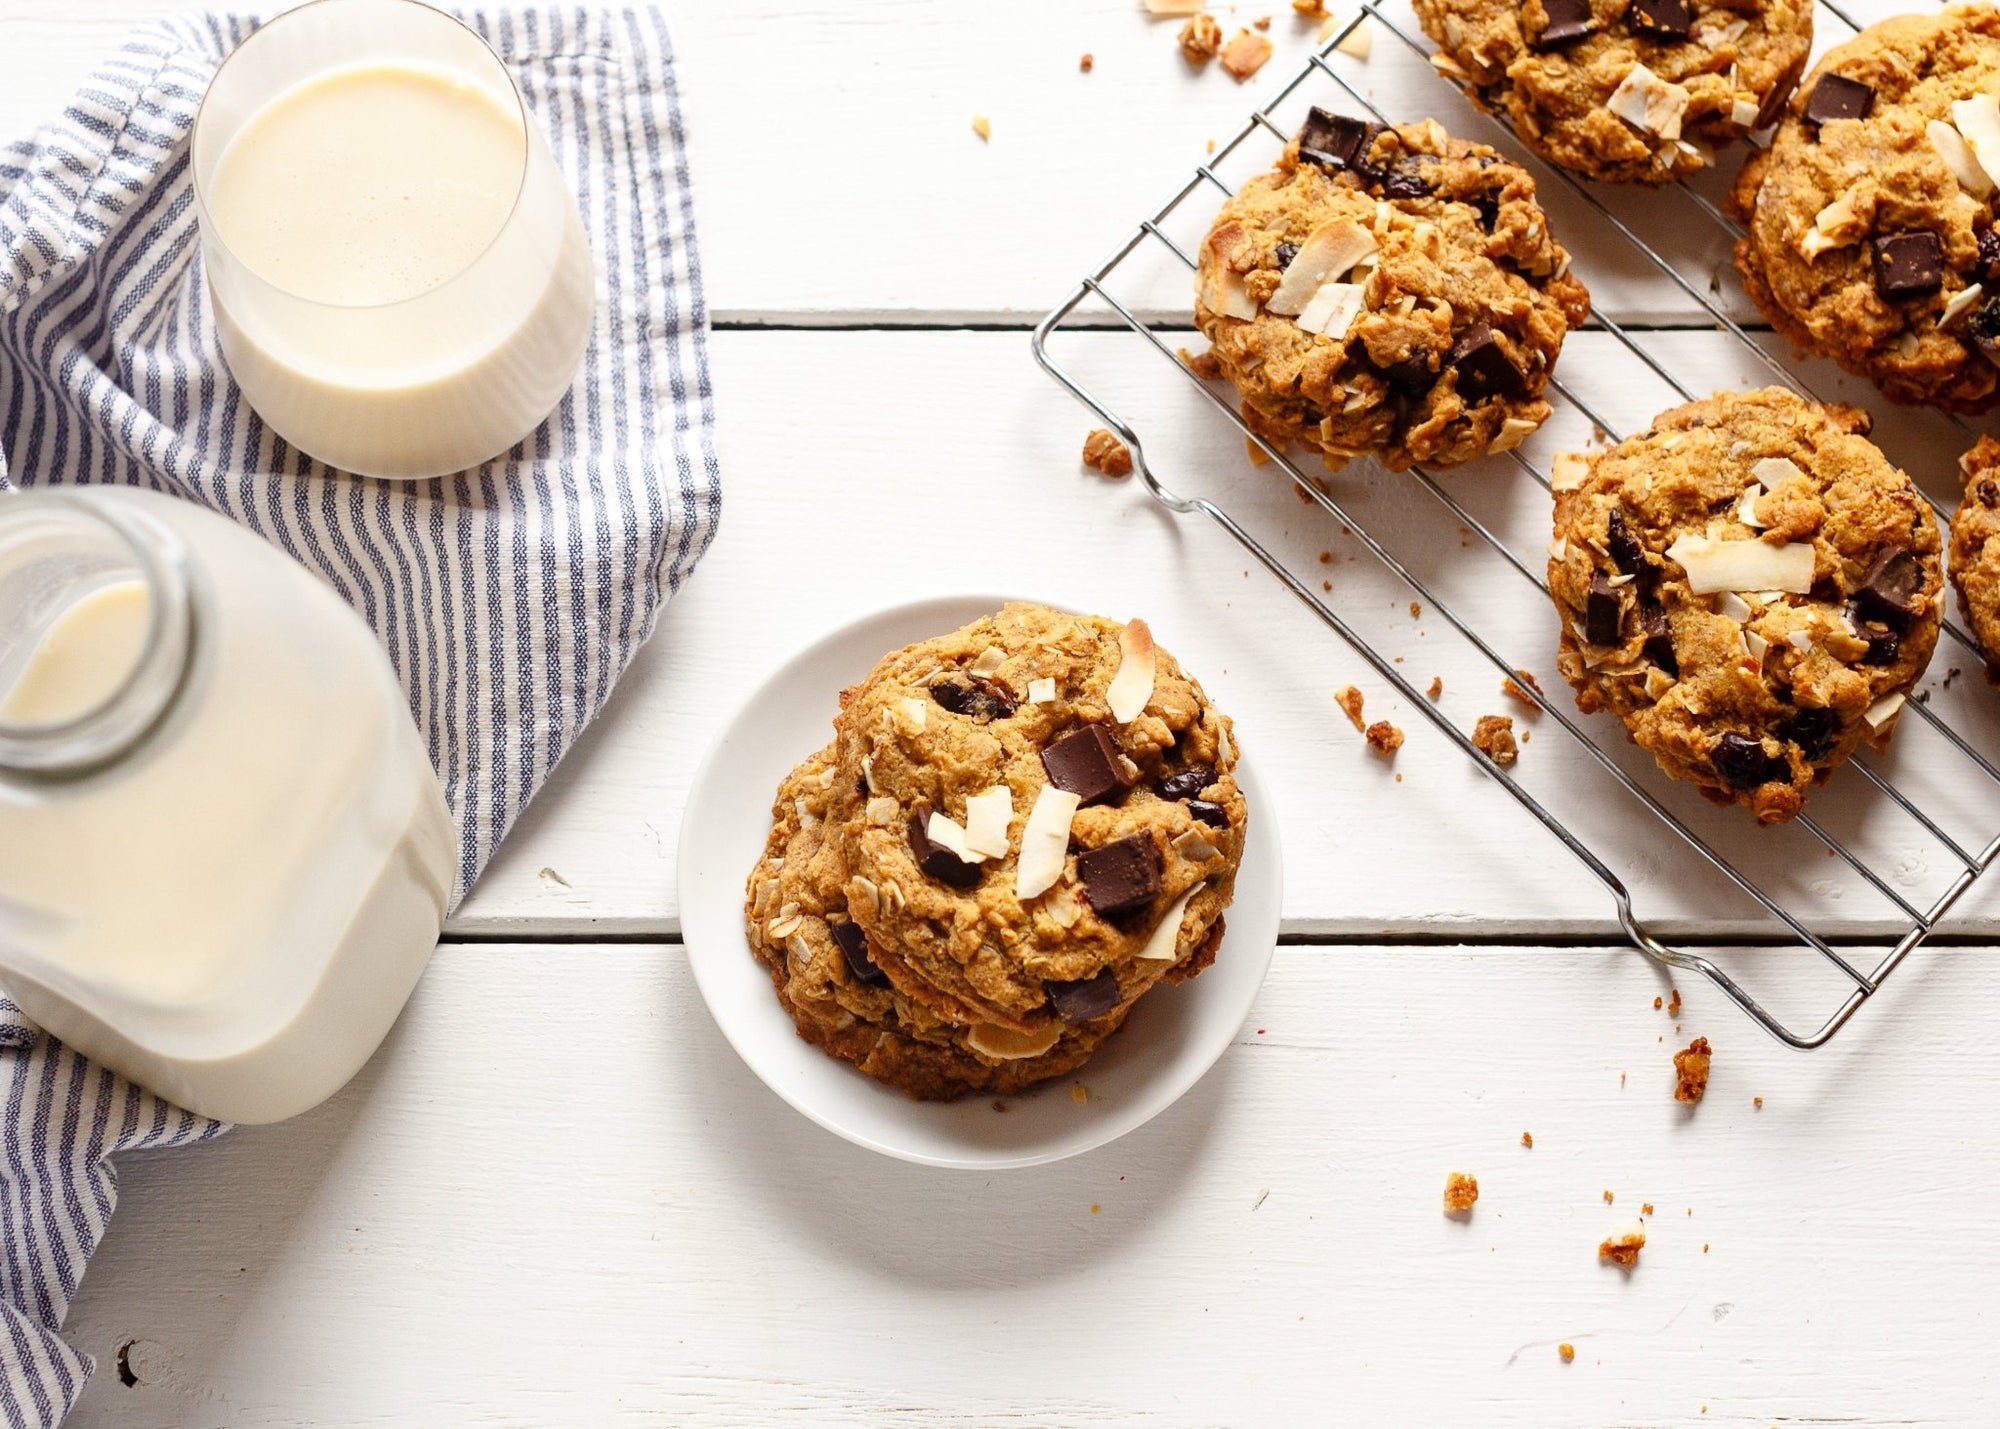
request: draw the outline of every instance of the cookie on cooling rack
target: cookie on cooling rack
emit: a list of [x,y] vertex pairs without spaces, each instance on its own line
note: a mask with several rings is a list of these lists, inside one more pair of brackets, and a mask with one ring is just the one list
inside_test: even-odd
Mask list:
[[1569,256],[1551,235],[1528,172],[1487,147],[1450,137],[1434,120],[1394,128],[1314,109],[1271,173],[1255,177],[1225,203],[1200,248],[1195,320],[1210,341],[1214,361],[1243,396],[1245,422],[1278,445],[1294,439],[1319,452],[1331,469],[1370,453],[1395,470],[1418,464],[1448,466],[1517,446],[1550,415],[1543,393],[1566,333],[1588,315],[1588,293],[1569,271]]
[[1988,665],[1989,673],[2000,681],[2000,440],[1986,435],[1959,461],[1964,481],[1963,496],[1950,521],[1949,571],[1963,616]]
[[797,767],[780,788],[765,854],[751,875],[746,904],[751,943],[804,1037],[917,1098],[1015,1091],[1078,1067],[1155,984],[1193,977],[1215,958],[1244,845],[1248,810],[1235,778],[1230,724],[1138,621],[1128,625],[1013,603],[992,617],[889,654],[843,698],[833,744]]
[[1523,143],[1553,164],[1596,180],[1657,185],[1692,174],[1712,162],[1712,151],[1773,120],[1808,60],[1812,31],[1812,0],[1451,0],[1412,0],[1421,25],[1443,52],[1431,61],[1441,74],[1460,83],[1479,106],[1506,117]]
[[1983,5],[1948,7],[1942,14],[1900,16],[1875,25],[1826,54],[1801,88],[1769,148],[1748,162],[1731,193],[1730,212],[1748,228],[1734,257],[1751,296],[1773,325],[1792,341],[1877,382],[1891,399],[1976,413],[2000,400],[2000,233],[1995,232],[1995,181],[2000,165],[2000,11]]
[[1767,824],[1795,817],[1810,786],[1846,761],[1864,738],[1881,747],[1933,652],[1941,617],[1940,540],[1934,516],[1911,482],[1866,437],[1870,419],[1857,409],[1812,403],[1777,387],[1692,401],[1660,415],[1647,432],[1595,453],[1555,458],[1555,510],[1547,576],[1561,624],[1558,665],[1586,713],[1608,708],[1670,776],[1691,781],[1712,801],[1742,805]]

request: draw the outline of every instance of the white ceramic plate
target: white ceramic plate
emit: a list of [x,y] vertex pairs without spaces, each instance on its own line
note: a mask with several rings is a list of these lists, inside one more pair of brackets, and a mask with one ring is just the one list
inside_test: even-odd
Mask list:
[[[775,786],[796,762],[828,742],[839,690],[861,678],[884,653],[947,632],[1000,608],[1002,598],[954,595],[900,606],[851,623],[801,652],[776,671],[737,713],[696,774],[680,832],[679,886],[684,940],[698,986],[723,1033],[750,1068],[782,1098],[817,1123],[855,1143],[909,1161],[948,1167],[985,1169],[1046,1163],[1094,1148],[1138,1127],[1173,1103],[1205,1073],[1240,1029],[1272,959],[1280,922],[1281,863],[1269,798],[1245,755],[1235,771],[1251,810],[1251,829],[1222,943],[1213,966],[1183,986],[1160,984],[1139,1003],[1125,1025],[1079,1072],[1007,1101],[1007,1113],[997,1114],[986,1096],[944,1104],[916,1102],[801,1040],[747,944],[743,924],[744,883],[766,840]],[[1070,1084],[1081,1081],[1089,1090],[1088,1102],[1075,1101]]]

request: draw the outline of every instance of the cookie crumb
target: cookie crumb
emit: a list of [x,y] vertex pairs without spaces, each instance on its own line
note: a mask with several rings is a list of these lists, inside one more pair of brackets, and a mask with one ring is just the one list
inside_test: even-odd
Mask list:
[[1242,29],[1223,46],[1220,56],[1222,67],[1239,82],[1246,80],[1257,72],[1269,60],[1274,50],[1271,42],[1266,36]]
[[1184,58],[1192,65],[1203,66],[1218,53],[1222,45],[1222,34],[1219,22],[1206,13],[1196,13],[1178,33],[1178,43]]
[[1317,559],[1322,564],[1331,564],[1333,560],[1332,553],[1328,550],[1322,550],[1318,555]]
[[1753,1097],[1753,1107],[1756,1109],[1762,1109],[1765,1100],[1760,1096]]
[[1712,1057],[1710,1045],[1706,1037],[1696,1037],[1685,1050],[1673,1054],[1678,1081],[1674,1095],[1677,1101],[1692,1103],[1702,1099],[1709,1077]]
[[1413,619],[1422,617],[1422,607],[1420,602],[1412,600],[1408,606],[1409,614]]
[[1563,1362],[1568,1363],[1574,1360],[1576,1351],[1572,1343],[1564,1342],[1558,1345],[1558,1353]]
[[[1336,50],[1359,61],[1367,62],[1372,52],[1372,22],[1364,16],[1335,46]],[[1317,40],[1322,44],[1335,32],[1341,22],[1338,16],[1329,16],[1323,24]]]
[[1405,741],[1404,732],[1388,721],[1382,720],[1369,724],[1365,731],[1365,739],[1375,751],[1385,757],[1392,757]]
[[1090,1214],[1095,1215],[1100,1213],[1101,1207],[1099,1203],[1091,1203],[1089,1208]]
[[1478,1199],[1479,1193],[1476,1177],[1468,1173],[1453,1171],[1448,1174],[1443,1195],[1443,1204],[1446,1215],[1463,1215],[1469,1213]]
[[1084,53],[1079,59],[1079,70],[1084,73],[1090,73],[1094,67],[1094,55],[1090,53]]
[[1664,1004],[1664,999],[1656,995],[1653,1001],[1653,1006],[1654,1010],[1660,1010]]
[[1670,1016],[1678,1017],[1682,1004],[1681,996],[1677,988],[1670,988],[1670,998],[1666,1010]]
[[1367,728],[1363,716],[1364,698],[1359,689],[1351,685],[1344,685],[1334,692],[1334,700],[1341,707],[1353,724],[1357,731],[1363,731]]
[[1271,22],[1271,16],[1264,16],[1253,21],[1253,27],[1260,31],[1266,31],[1270,28]]
[[1271,464],[1273,459],[1254,438],[1246,437],[1245,441],[1247,453],[1253,466],[1260,467]]
[[1156,17],[1179,17],[1197,14],[1203,9],[1204,0],[1144,0],[1144,6],[1149,15]]
[[1005,1113],[1008,1109],[1006,1103],[996,1098],[990,1103],[993,1111],[997,1113]]
[[976,135],[983,141],[990,141],[991,125],[988,116],[981,114],[976,114],[972,120],[972,128]]
[[1089,1095],[1086,1087],[1080,1082],[1072,1085],[1072,1100],[1079,1105],[1087,1104],[1089,1100]]
[[1441,677],[1434,675],[1426,692],[1427,697],[1433,701],[1439,700],[1443,691],[1443,683]]
[[1524,669],[1516,669],[1512,679],[1503,680],[1501,690],[1504,695],[1517,701],[1531,710],[1539,710],[1540,706],[1527,692],[1532,689],[1537,696],[1544,693],[1539,683],[1533,675]]
[[1485,715],[1478,719],[1471,737],[1474,746],[1495,764],[1503,767],[1515,764],[1519,756],[1519,747],[1514,736],[1512,718],[1500,715]]
[[1602,1198],[1605,1203],[1610,1204],[1614,1202],[1614,1192],[1608,1188],[1602,1191]]
[[1528,1131],[1524,1131],[1521,1135],[1521,1146],[1532,1149],[1534,1144],[1532,1133]]
[[1082,448],[1082,461],[1084,465],[1112,478],[1124,477],[1133,471],[1133,463],[1129,447],[1108,429],[1096,428],[1088,433]]
[[1305,17],[1318,19],[1327,17],[1324,0],[1291,0],[1291,5],[1295,12]]
[[1599,1244],[1598,1251],[1599,1257],[1626,1268],[1633,1268],[1646,1241],[1646,1236],[1643,1222],[1636,1221],[1616,1231]]
[[1642,1215],[1649,1216],[1653,1214],[1654,1208],[1652,1203],[1642,1203]]
[[1323,591],[1329,593],[1333,590],[1330,580],[1323,580],[1322,585]]

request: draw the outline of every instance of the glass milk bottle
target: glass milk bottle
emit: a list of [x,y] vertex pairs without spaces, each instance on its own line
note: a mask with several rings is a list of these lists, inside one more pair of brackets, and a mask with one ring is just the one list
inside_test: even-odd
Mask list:
[[266,1123],[306,1110],[343,1086],[385,1037],[434,948],[453,881],[456,839],[434,774],[388,660],[364,622],[319,580],[258,538],[196,505],[128,487],[89,487],[0,496],[0,942],[0,989],[64,1042],[181,1105],[223,1120]]

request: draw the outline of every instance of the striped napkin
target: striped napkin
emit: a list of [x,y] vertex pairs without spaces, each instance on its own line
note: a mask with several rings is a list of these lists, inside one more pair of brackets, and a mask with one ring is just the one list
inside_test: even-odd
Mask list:
[[[214,509],[276,544],[336,588],[376,629],[405,688],[459,828],[458,896],[463,896],[526,803],[592,717],[712,538],[720,504],[702,290],[672,52],[660,12],[539,8],[462,14],[508,63],[574,186],[599,271],[596,323],[582,374],[551,419],[511,453],[465,475],[421,484],[376,483],[331,472],[269,433],[229,382],[210,318],[198,250],[187,138],[208,77],[257,20],[209,15],[142,30],[85,83],[61,118],[26,141],[0,147],[0,487],[107,481],[151,487]],[[114,1152],[200,1142],[225,1128],[173,1108],[40,1035],[0,998],[0,1421],[11,1429],[60,1423],[94,1367],[56,1333],[115,1203]]]

